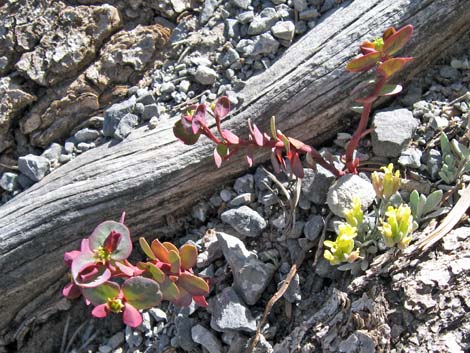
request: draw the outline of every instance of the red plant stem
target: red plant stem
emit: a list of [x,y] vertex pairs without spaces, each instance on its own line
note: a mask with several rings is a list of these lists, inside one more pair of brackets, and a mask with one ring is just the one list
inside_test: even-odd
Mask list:
[[363,108],[358,126],[353,135],[347,147],[346,152],[346,166],[349,172],[356,174],[357,172],[356,166],[354,162],[354,151],[356,150],[361,138],[363,137],[364,130],[366,129],[370,114],[372,109],[372,105],[379,96],[381,90],[385,84],[387,80],[387,78],[383,76],[379,76],[379,79],[375,85],[373,91],[371,95],[364,99]]

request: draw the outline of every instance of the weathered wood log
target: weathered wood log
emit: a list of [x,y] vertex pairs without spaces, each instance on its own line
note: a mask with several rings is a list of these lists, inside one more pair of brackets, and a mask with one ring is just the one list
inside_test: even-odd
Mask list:
[[[121,143],[104,145],[85,153],[54,172],[0,208],[0,267],[1,271],[0,292],[0,330],[10,342],[21,324],[58,297],[51,295],[67,270],[61,260],[64,252],[78,246],[80,238],[84,237],[101,221],[110,218],[117,219],[123,209],[127,211],[127,223],[134,235],[156,236],[165,216],[189,206],[216,185],[241,173],[246,167],[240,156],[217,170],[213,166],[212,155],[213,145],[203,138],[196,146],[185,146],[176,140],[172,133],[172,122],[166,122],[155,130],[138,129]],[[417,57],[407,70],[408,78],[422,70],[466,31],[470,30],[470,8],[467,0],[360,0],[344,3],[295,44],[270,69],[248,81],[243,91],[244,103],[224,125],[243,135],[249,117],[267,132],[269,116],[276,115],[278,127],[288,135],[317,144],[330,138],[344,126],[344,118],[352,103],[347,94],[361,78],[344,70],[345,63],[355,55],[359,42],[378,36],[388,26],[412,23],[415,27],[415,34],[403,53]],[[258,162],[265,160],[268,155],[268,151],[255,157]]]

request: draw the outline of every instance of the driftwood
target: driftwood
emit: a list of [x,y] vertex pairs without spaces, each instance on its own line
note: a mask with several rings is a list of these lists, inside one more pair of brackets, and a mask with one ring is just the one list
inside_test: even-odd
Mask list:
[[[54,172],[10,202],[0,207],[0,267],[1,271],[0,292],[0,330],[7,341],[13,340],[27,319],[34,321],[35,314],[48,307],[57,297],[57,290],[67,270],[61,260],[64,252],[78,246],[80,238],[87,235],[102,220],[119,217],[122,210],[128,212],[127,223],[134,235],[156,236],[165,216],[189,206],[216,185],[240,174],[246,167],[239,157],[218,170],[214,168],[212,157],[213,145],[202,139],[197,145],[188,147],[176,141],[172,134],[172,122],[166,122],[154,131],[138,130],[122,143],[103,145],[80,156]],[[470,29],[470,10],[467,0],[358,0],[344,3],[295,44],[270,68],[260,75],[249,80],[243,92],[244,103],[224,125],[238,132],[245,131],[247,117],[253,118],[257,125],[268,131],[269,117],[275,114],[279,128],[287,134],[317,144],[326,140],[345,127],[344,117],[352,103],[348,94],[359,80],[358,75],[345,73],[344,64],[356,54],[359,42],[378,36],[389,25],[414,24],[416,32],[404,52],[417,58],[405,71],[408,78],[425,68],[434,59],[452,45],[464,33]],[[256,162],[264,161],[268,156],[267,152],[257,156]]]

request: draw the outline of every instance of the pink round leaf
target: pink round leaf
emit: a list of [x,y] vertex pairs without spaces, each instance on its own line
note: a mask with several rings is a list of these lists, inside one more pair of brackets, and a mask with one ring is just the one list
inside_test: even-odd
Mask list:
[[92,310],[92,315],[97,318],[105,318],[108,314],[107,305],[105,304],[101,304],[97,306]]
[[220,120],[224,118],[230,111],[230,101],[228,97],[226,96],[222,96],[217,100],[214,111],[215,118]]

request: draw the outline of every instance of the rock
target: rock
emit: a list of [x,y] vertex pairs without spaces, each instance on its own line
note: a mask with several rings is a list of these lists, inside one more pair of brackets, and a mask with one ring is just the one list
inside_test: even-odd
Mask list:
[[215,10],[218,5],[218,0],[204,0],[204,5],[199,17],[201,24],[206,24],[213,15]]
[[442,164],[442,157],[440,152],[436,149],[430,149],[425,155],[423,158],[426,164],[426,168],[432,179],[436,179],[441,168]]
[[112,6],[106,4],[99,6],[72,6],[64,8],[60,13],[57,20],[58,27],[51,31],[45,33],[34,49],[23,54],[16,65],[17,70],[31,80],[42,86],[50,86],[71,77],[77,76],[78,72],[92,62],[105,41],[122,25],[118,10]]
[[325,0],[320,10],[321,13],[324,13],[328,11],[334,7],[337,3],[337,0]]
[[239,207],[244,205],[248,205],[256,200],[256,198],[255,194],[251,193],[246,193],[238,195],[229,202],[228,206],[232,208]]
[[201,65],[199,65],[194,75],[194,80],[203,85],[210,85],[214,84],[218,77],[218,75],[215,70],[214,70],[209,67]]
[[162,309],[158,308],[151,308],[148,310],[150,315],[154,318],[154,320],[158,322],[167,320],[167,315]]
[[170,0],[171,3],[175,12],[178,13],[178,14],[191,7],[190,1],[184,0]]
[[210,300],[209,308],[212,314],[211,316],[210,327],[219,332],[230,331],[242,331],[250,333],[254,333],[257,327],[256,322],[248,308],[243,303],[235,291],[231,286],[223,289],[221,293],[217,294],[214,298]]
[[342,272],[338,270],[337,270],[336,266],[332,266],[323,256],[321,256],[318,261],[316,266],[315,267],[315,272],[319,277],[333,279],[337,279],[341,277],[342,277]]
[[320,14],[316,9],[312,8],[313,9],[308,9],[303,11],[299,13],[299,19],[305,21],[309,21],[315,19],[320,16]]
[[271,34],[267,33],[264,33],[260,35],[255,37],[254,38],[254,50],[252,54],[254,56],[262,54],[272,54],[276,53],[279,47],[279,42],[275,40]]
[[[35,96],[27,92],[10,77],[1,77],[0,81],[0,153],[1,153],[8,148],[14,145],[14,139],[11,133],[10,128],[13,121],[23,109],[36,100]],[[32,128],[33,130],[38,127],[39,123],[37,121]]]
[[256,16],[254,18],[248,27],[247,34],[252,35],[257,35],[265,32],[269,30],[276,22],[278,18],[277,13],[275,9],[270,7],[264,9]]
[[251,174],[247,174],[243,176],[238,178],[237,178],[234,184],[234,190],[239,194],[250,193],[254,193],[254,176]]
[[205,222],[206,221],[208,212],[210,208],[210,205],[206,202],[202,201],[198,203],[192,208],[192,215],[193,217],[201,222]]
[[414,130],[418,127],[418,122],[413,116],[412,112],[407,109],[395,109],[391,110],[386,110],[378,112],[374,116],[372,136],[372,145],[374,153],[378,156],[389,157],[399,157],[403,149],[405,149],[409,143],[412,137]]
[[251,9],[250,11],[241,12],[238,16],[237,18],[240,24],[247,24],[251,22],[254,18],[254,13]]
[[18,187],[18,174],[10,172],[5,172],[0,179],[0,187],[4,190],[8,192],[12,192],[16,190]]
[[222,345],[215,335],[210,331],[201,325],[199,324],[191,328],[191,333],[193,341],[201,345],[210,353],[223,353],[224,351]]
[[254,177],[255,184],[257,189],[260,190],[269,190],[269,186],[270,188],[272,184],[272,182],[268,175],[264,169],[260,167],[259,166],[256,170]]
[[330,187],[327,197],[327,203],[331,211],[336,215],[344,218],[344,212],[352,207],[354,198],[356,197],[360,199],[362,209],[365,210],[371,205],[375,198],[375,192],[371,182],[364,179],[357,175],[348,174],[341,177]]
[[201,241],[203,246],[204,251],[199,253],[197,259],[197,268],[203,268],[209,265],[216,260],[222,257],[223,253],[220,245],[217,238],[216,232],[208,231],[203,237]]
[[246,10],[251,4],[251,0],[231,0],[232,4],[233,4],[238,7]]
[[455,81],[459,79],[460,75],[459,71],[455,68],[451,66],[446,65],[441,67],[439,71],[440,76],[449,79],[453,81]]
[[334,175],[329,171],[321,166],[317,164],[316,168],[317,170],[315,171],[311,169],[304,169],[304,174],[305,176],[303,180],[301,189],[302,195],[306,197],[310,201],[318,205],[323,205],[326,200],[328,191],[331,185],[336,179]]
[[227,67],[238,61],[240,57],[238,53],[235,49],[231,48],[230,48],[219,56],[218,61],[219,64],[225,67]]
[[51,162],[58,161],[61,155],[63,149],[61,145],[57,143],[54,143],[50,145],[49,148],[44,151],[41,155],[41,156],[46,158]]
[[78,142],[89,142],[93,141],[100,136],[100,135],[99,131],[93,129],[85,128],[78,131],[74,134],[75,140]]
[[145,105],[144,108],[142,115],[142,119],[145,121],[149,121],[150,119],[159,115],[159,111],[158,106],[156,103],[152,103],[154,104]]
[[344,353],[354,353],[358,352],[365,353],[376,353],[374,340],[368,335],[366,331],[365,332],[357,330],[349,336],[346,340],[342,341],[339,345],[339,352]]
[[240,34],[240,29],[238,20],[228,18],[230,19],[226,19],[225,24],[225,36],[228,38],[239,38]]
[[307,0],[293,0],[293,4],[296,11],[301,12],[307,9],[308,7],[308,5]]
[[323,228],[324,224],[322,216],[318,215],[314,215],[305,223],[304,230],[304,234],[307,239],[311,241],[315,241],[321,233],[321,232]]
[[232,199],[234,195],[231,191],[227,189],[222,189],[220,193],[220,198],[221,198],[223,202],[228,202]]
[[291,42],[294,36],[295,32],[295,26],[293,22],[291,21],[279,21],[273,26],[271,30],[274,37],[281,39],[288,42],[289,43]]
[[442,130],[449,126],[449,120],[444,117],[442,117],[438,115],[434,115],[431,120],[431,127],[435,130]]
[[138,116],[128,113],[120,120],[118,124],[114,133],[114,137],[120,140],[121,140],[125,139],[138,124]]
[[27,176],[29,178],[34,181],[40,181],[46,174],[49,170],[50,164],[47,158],[31,154],[18,158],[18,165],[20,172]]
[[160,88],[160,92],[163,94],[169,94],[175,91],[175,85],[171,82],[166,82],[162,84]]
[[250,237],[256,237],[260,235],[262,231],[266,228],[267,224],[265,220],[258,213],[247,206],[241,206],[240,208],[227,210],[221,214],[221,218],[223,222],[228,224],[232,226],[236,231],[243,235]]
[[[74,129],[113,101],[124,97],[127,93],[127,86],[136,84],[151,65],[155,65],[157,54],[168,40],[170,31],[158,24],[147,26],[137,26],[132,29],[118,31],[101,47],[100,55],[96,61],[85,70],[72,82],[67,81],[55,90],[51,90],[50,94],[43,95],[40,101],[31,109],[26,112],[20,122],[20,128],[23,133],[32,126],[36,125],[36,131],[30,135],[30,143],[34,146],[44,147],[55,141],[67,138]],[[148,16],[143,12],[141,16]]]
[[111,337],[108,341],[107,344],[111,349],[115,349],[117,348],[124,343],[125,337],[124,338],[124,334],[121,330],[121,332],[118,332]]
[[296,274],[292,280],[283,296],[288,302],[293,303],[299,302],[302,299],[300,285],[300,278],[298,274]]
[[401,165],[405,167],[414,168],[419,168],[421,165],[421,161],[422,153],[420,149],[416,148],[409,148],[404,151],[401,154],[400,158],[398,159],[398,163]]
[[177,345],[187,352],[192,352],[195,346],[195,343],[192,338],[191,330],[194,325],[194,320],[183,314],[178,314],[175,320],[176,332],[174,337],[176,340]]
[[244,244],[240,239],[225,233],[219,232],[217,238],[222,249],[225,258],[227,262],[231,267],[234,279],[234,287],[242,297],[247,304],[254,305],[263,293],[270,281],[274,273],[275,269],[274,265],[264,263],[258,259],[256,254],[247,250]]
[[26,189],[32,186],[35,182],[29,178],[25,175],[23,174],[19,174],[17,181],[22,188],[25,189]]
[[123,102],[113,105],[104,112],[103,133],[104,136],[113,137],[114,133],[117,128],[120,121],[126,114],[133,112],[136,103],[136,99],[133,95],[131,98]]
[[153,129],[157,127],[159,121],[158,117],[154,116],[155,117],[152,117],[148,123],[148,127],[151,129]]

